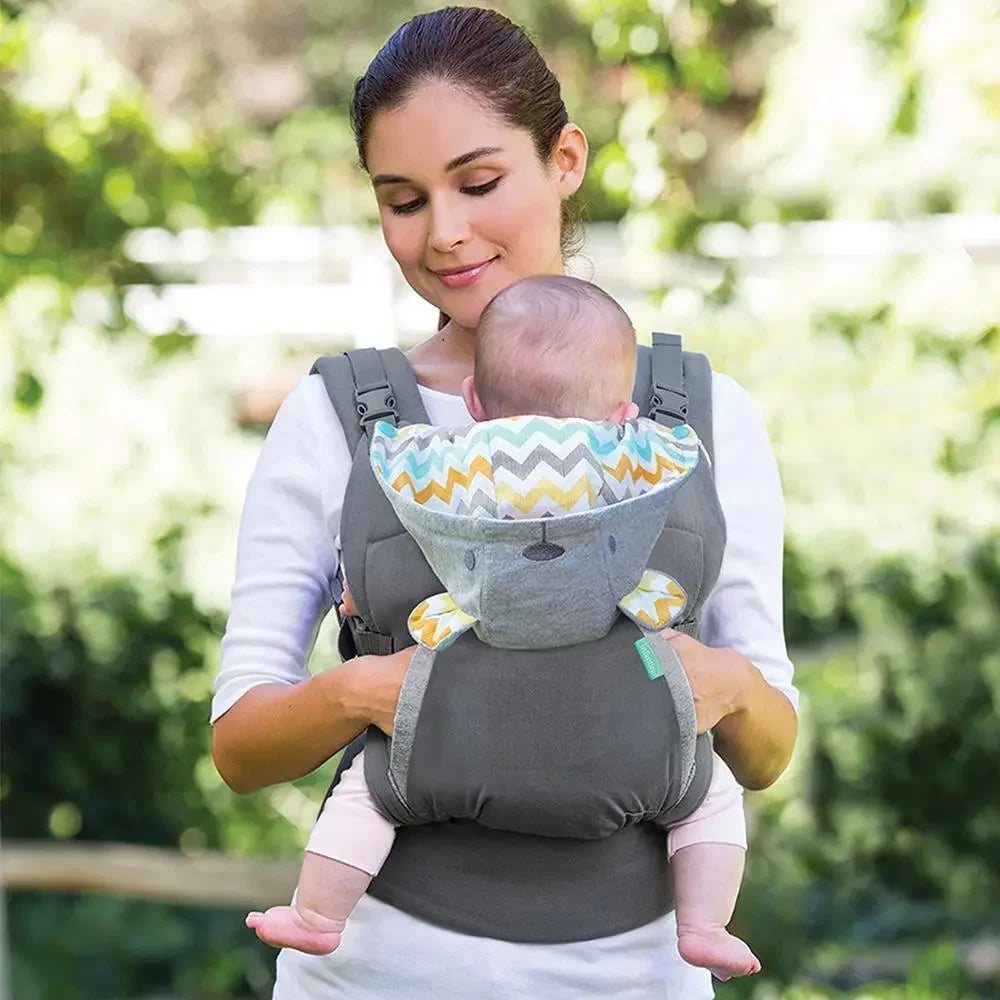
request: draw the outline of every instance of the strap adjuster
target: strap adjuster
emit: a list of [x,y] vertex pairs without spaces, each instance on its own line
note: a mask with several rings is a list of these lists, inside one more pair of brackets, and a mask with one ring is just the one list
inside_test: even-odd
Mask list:
[[396,406],[396,400],[389,382],[381,382],[363,386],[358,386],[354,394],[356,410],[358,414],[360,422],[366,431],[371,424],[384,419],[396,424],[398,417]]
[[649,412],[650,418],[657,422],[662,423],[661,417],[668,418],[683,424],[687,421],[688,407],[688,396],[684,391],[654,383],[651,389],[649,400]]

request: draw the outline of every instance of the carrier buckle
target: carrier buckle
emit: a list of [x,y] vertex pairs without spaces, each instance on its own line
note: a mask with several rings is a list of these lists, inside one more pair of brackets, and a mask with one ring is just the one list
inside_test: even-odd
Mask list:
[[357,411],[361,425],[367,431],[368,427],[379,420],[389,420],[394,426],[397,422],[396,400],[389,382],[380,382],[364,386],[358,386],[354,394]]
[[650,392],[649,405],[650,418],[659,423],[667,423],[661,418],[668,418],[678,423],[683,423],[687,422],[688,406],[688,396],[684,391],[654,383]]

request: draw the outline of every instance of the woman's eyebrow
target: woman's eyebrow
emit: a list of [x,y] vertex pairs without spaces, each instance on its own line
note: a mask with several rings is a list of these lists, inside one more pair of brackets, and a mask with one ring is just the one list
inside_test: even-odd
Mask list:
[[501,147],[478,147],[453,159],[446,164],[445,169],[447,173],[476,160],[502,151]]
[[[479,147],[460,155],[449,161],[445,166],[445,171],[449,172],[466,165],[476,160],[502,151],[501,147]],[[388,174],[379,174],[372,178],[373,187],[388,184],[404,184],[411,183],[410,179],[404,176]]]

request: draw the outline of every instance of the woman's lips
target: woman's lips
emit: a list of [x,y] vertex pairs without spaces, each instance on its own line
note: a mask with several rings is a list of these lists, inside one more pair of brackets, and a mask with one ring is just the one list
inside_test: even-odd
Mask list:
[[496,258],[492,258],[481,263],[458,269],[451,269],[433,272],[446,287],[451,288],[465,287],[474,283]]

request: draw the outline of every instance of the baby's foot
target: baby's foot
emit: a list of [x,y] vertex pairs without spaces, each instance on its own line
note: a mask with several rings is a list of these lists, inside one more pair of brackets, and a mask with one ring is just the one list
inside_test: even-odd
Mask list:
[[315,914],[304,914],[293,906],[277,906],[269,908],[266,912],[255,911],[248,914],[245,921],[247,926],[255,931],[260,939],[273,946],[291,948],[309,954],[319,955],[331,953],[340,945],[343,923]]
[[761,968],[760,962],[745,943],[727,932],[724,928],[707,926],[684,929],[678,933],[678,948],[683,959],[690,964],[709,969],[716,978],[722,981],[759,972]]

